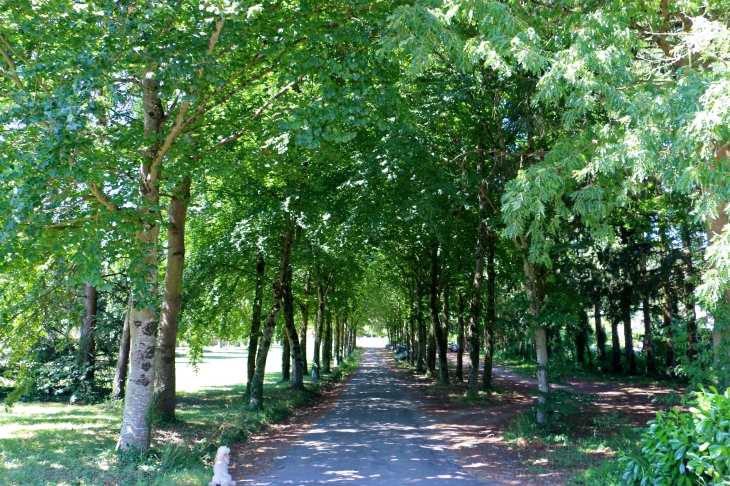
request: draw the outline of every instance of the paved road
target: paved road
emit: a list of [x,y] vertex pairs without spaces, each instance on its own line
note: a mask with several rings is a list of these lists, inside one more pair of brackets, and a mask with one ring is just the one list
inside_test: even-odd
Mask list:
[[376,485],[422,484],[432,486],[460,485],[465,486],[482,485],[459,467],[452,453],[445,448],[445,443],[430,438],[432,431],[426,430],[429,420],[418,411],[416,403],[396,381],[377,349],[367,348],[358,369],[338,401],[322,418],[293,445],[279,456],[266,474],[240,483],[260,486],[267,485],[308,485],[340,482],[353,484]]

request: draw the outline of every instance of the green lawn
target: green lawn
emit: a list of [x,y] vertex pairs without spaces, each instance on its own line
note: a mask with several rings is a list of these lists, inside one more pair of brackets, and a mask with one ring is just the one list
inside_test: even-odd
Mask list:
[[[296,408],[304,407],[314,395],[319,385],[307,382],[308,391],[295,393],[288,389],[288,383],[280,383],[280,373],[266,373],[265,408],[261,413],[248,411],[243,396],[246,382],[244,352],[227,350],[202,363],[197,376],[178,365],[181,391],[179,395],[177,421],[170,423],[156,423],[153,429],[153,443],[149,454],[120,456],[114,451],[121,422],[122,404],[113,402],[82,406],[65,404],[41,403],[19,404],[0,414],[0,485],[196,485],[207,484],[212,474],[210,460],[218,446],[244,440],[254,431],[270,423],[284,419]],[[230,384],[211,383],[207,377],[213,369],[227,369]],[[276,350],[272,349],[270,369],[276,369]],[[343,372],[353,367],[354,363],[347,363]],[[338,373],[333,373],[327,380],[335,378]]]

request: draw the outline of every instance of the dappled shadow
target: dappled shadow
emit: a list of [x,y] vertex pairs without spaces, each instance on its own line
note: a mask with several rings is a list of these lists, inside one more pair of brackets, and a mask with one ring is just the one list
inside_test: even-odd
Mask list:
[[311,428],[303,433],[295,444],[281,453],[268,473],[257,478],[241,479],[242,484],[264,485],[313,484],[337,482],[353,482],[357,484],[477,484],[473,478],[456,464],[453,455],[448,451],[451,434],[458,435],[458,430],[435,430],[430,426],[428,418],[420,413],[416,404],[388,369],[379,353],[370,350],[365,355],[356,373],[337,403]]

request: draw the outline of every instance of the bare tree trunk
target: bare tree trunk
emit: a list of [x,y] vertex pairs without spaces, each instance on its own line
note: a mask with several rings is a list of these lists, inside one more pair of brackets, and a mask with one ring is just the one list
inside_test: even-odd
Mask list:
[[322,373],[331,373],[332,349],[332,313],[328,310],[325,315],[325,329],[323,351],[323,356]]
[[624,324],[625,350],[627,374],[631,375],[635,375],[637,372],[634,349],[633,348],[633,337],[631,321],[631,309],[633,290],[631,286],[625,285],[621,292],[620,302],[622,317]]
[[83,367],[84,371],[84,379],[92,383],[94,379],[95,355],[95,340],[94,335],[96,324],[96,316],[98,308],[98,294],[96,288],[86,283],[84,286],[84,299],[85,317],[81,327],[79,340],[78,357],[79,365]]
[[[530,316],[531,316],[532,324],[535,329],[535,342],[538,366],[538,389],[540,393],[538,397],[537,419],[537,423],[543,425],[547,423],[547,412],[544,408],[549,393],[548,370],[548,329],[545,325],[540,325],[540,308],[541,304],[540,293],[540,283],[534,267],[525,255],[523,258],[524,272],[526,277],[525,284]],[[528,249],[523,245],[521,250],[525,251]]]
[[[140,195],[144,200],[145,204],[139,206],[140,220],[140,228],[135,235],[135,241],[138,249],[145,254],[136,267],[136,273],[144,279],[146,294],[133,304],[130,319],[130,363],[125,396],[125,403],[118,447],[125,452],[131,448],[145,449],[149,447],[150,435],[149,412],[154,393],[154,363],[156,347],[157,323],[156,301],[158,280],[157,261],[159,238],[159,226],[154,222],[158,219],[153,213],[159,205],[159,189],[160,167],[155,160],[160,147],[159,142],[155,141],[146,156],[140,171]],[[146,138],[157,138],[161,133],[164,120],[164,111],[158,93],[160,87],[159,82],[150,77],[145,77],[142,83],[144,119],[144,130]]]
[[411,366],[415,366],[417,354],[418,341],[417,338],[417,323],[415,309],[415,298],[414,283],[410,281],[409,288],[410,307],[409,310],[409,332],[410,346],[409,363]]
[[117,367],[113,384],[113,390],[112,395],[113,399],[118,400],[124,399],[125,393],[125,384],[127,376],[130,348],[130,316],[133,299],[130,293],[128,308],[125,316],[118,354]]
[[168,245],[164,292],[159,322],[158,349],[155,362],[156,370],[155,391],[158,396],[158,412],[162,418],[169,420],[175,419],[176,397],[175,352],[182,296],[182,291],[185,249],[184,238],[188,204],[190,197],[190,179],[186,177],[176,189],[172,199],[169,212]]
[[583,364],[585,360],[585,351],[587,346],[589,325],[587,313],[584,308],[579,311],[579,329],[575,336],[576,352],[576,359],[577,363]]
[[494,352],[496,312],[495,305],[495,286],[496,274],[494,257],[495,251],[494,230],[489,226],[487,230],[487,301],[485,335],[485,342],[486,346],[484,367],[483,374],[483,390],[487,391],[492,389],[492,369]]
[[479,178],[479,185],[477,189],[478,201],[478,223],[477,246],[475,254],[475,268],[471,290],[469,328],[470,366],[467,383],[467,397],[478,397],[480,337],[479,326],[481,314],[481,289],[484,275],[485,259],[485,250],[487,242],[488,225],[487,216],[487,196],[488,186],[486,178],[486,159],[481,140],[477,146],[477,174]]
[[292,366],[291,389],[303,389],[304,386],[303,381],[304,370],[302,349],[298,338],[294,321],[294,299],[291,286],[292,282],[292,267],[289,265],[285,278],[283,286],[283,310],[286,334],[285,338],[290,345]]
[[315,331],[315,335],[313,355],[313,362],[311,372],[311,376],[312,380],[320,380],[320,350],[325,323],[325,290],[320,276],[317,280],[318,308],[317,319],[317,323]]
[[302,371],[306,376],[308,373],[308,367],[306,355],[307,351],[307,338],[309,315],[309,308],[310,304],[309,301],[311,290],[311,277],[309,273],[307,273],[305,284],[305,293],[304,302],[299,304],[302,317],[302,322],[300,332],[300,340],[302,363]]
[[340,348],[340,337],[341,339],[340,329],[341,321],[340,323],[339,313],[335,317],[334,342],[335,340],[334,350],[334,354],[335,366],[340,366],[341,357]]
[[418,356],[416,370],[418,372],[423,372],[425,363],[427,359],[427,334],[423,316],[421,287],[419,284],[417,292],[417,296],[416,309],[417,313],[416,315],[418,327]]
[[[728,342],[728,335],[730,335],[730,322],[728,322],[728,315],[730,315],[730,290],[727,289],[724,300],[720,298],[717,304],[718,307],[713,314],[713,361],[716,367],[721,364],[721,356],[725,362],[730,356],[730,342]],[[713,246],[716,242],[716,237],[721,236],[730,222],[730,218],[726,210],[728,201],[724,201],[717,206],[717,215],[711,220],[709,229],[707,232],[708,245]],[[717,150],[715,157],[717,164],[725,164],[727,169],[730,154],[730,145],[726,145]],[[727,379],[727,370],[724,370],[725,379],[723,382]]]
[[663,324],[665,336],[665,356],[666,366],[667,366],[673,369],[668,373],[672,375],[674,374],[673,368],[676,367],[676,359],[674,347],[672,327],[672,310],[673,306],[672,301],[672,295],[670,282],[668,280],[664,283]]
[[621,373],[622,369],[621,364],[621,356],[620,343],[618,329],[619,318],[614,315],[611,316],[612,334],[612,372],[617,374]]
[[[282,362],[281,367],[282,381],[286,382],[290,381],[291,377],[291,354],[290,341],[288,337],[288,333],[285,323],[282,335]],[[286,303],[285,299],[283,302]]]
[[457,381],[462,382],[464,381],[463,372],[463,357],[464,351],[465,329],[465,321],[464,317],[465,303],[464,295],[460,290],[458,293],[458,316],[457,320],[458,328],[458,337],[457,362],[455,374]]
[[431,318],[431,332],[435,339],[434,344],[438,346],[439,368],[439,383],[444,384],[449,384],[447,348],[447,343],[443,335],[443,329],[439,317],[439,285],[438,244],[432,244],[430,259],[431,271],[429,301],[429,305]]
[[273,293],[272,306],[266,319],[263,324],[262,334],[257,352],[256,361],[256,366],[252,383],[250,398],[250,405],[253,410],[261,410],[263,406],[263,393],[266,361],[276,325],[277,316],[281,308],[283,292],[283,288],[282,284],[288,267],[293,243],[293,231],[287,215],[287,227],[283,236],[282,251],[279,272],[277,277],[273,284]]
[[698,335],[697,320],[693,295],[695,288],[693,281],[694,275],[691,246],[691,236],[689,231],[684,229],[683,233],[684,249],[684,304],[687,321],[688,346],[687,351],[687,356],[690,363],[695,361],[698,351],[697,347],[699,338]]
[[597,298],[594,303],[594,315],[596,338],[597,343],[598,359],[604,362],[606,361],[606,334],[603,327],[601,320],[601,303],[600,298]]
[[260,253],[257,262],[256,272],[257,276],[255,286],[253,307],[252,310],[252,321],[248,347],[247,370],[247,378],[246,395],[250,397],[251,386],[255,370],[256,362],[256,353],[261,330],[262,301],[263,299],[263,282],[265,274],[265,260],[262,252]]
[[644,349],[646,356],[646,370],[648,374],[656,371],[655,357],[654,353],[651,320],[651,314],[649,300],[648,296],[644,296],[642,302],[644,322]]

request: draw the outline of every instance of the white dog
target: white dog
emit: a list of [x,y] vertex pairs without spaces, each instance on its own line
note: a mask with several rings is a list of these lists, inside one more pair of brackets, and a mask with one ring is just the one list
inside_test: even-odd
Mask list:
[[230,449],[224,445],[218,448],[215,459],[214,470],[214,475],[212,479],[208,484],[208,486],[234,486],[237,484],[232,480],[232,476],[228,472],[228,467],[230,460]]

